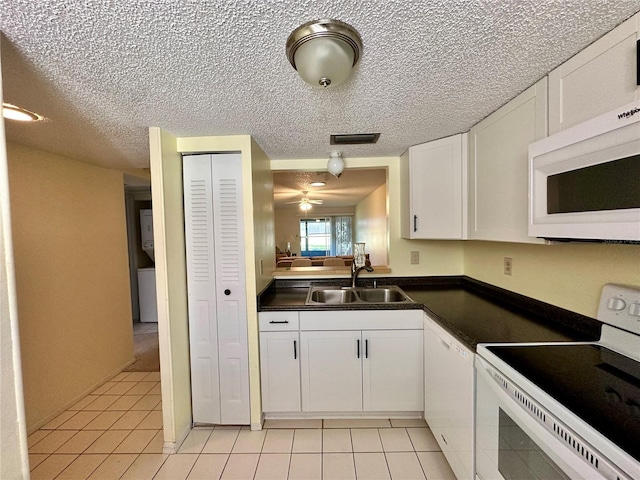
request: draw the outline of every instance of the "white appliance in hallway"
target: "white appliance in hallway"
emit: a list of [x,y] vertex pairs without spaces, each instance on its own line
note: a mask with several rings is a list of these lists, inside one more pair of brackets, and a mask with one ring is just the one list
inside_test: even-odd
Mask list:
[[212,424],[250,424],[250,416],[246,289],[242,195],[242,167],[240,154],[203,154],[183,156],[183,170],[189,325],[193,422]]
[[155,267],[151,267],[147,268],[138,268],[138,283],[140,315],[140,322],[158,322],[157,313],[156,280],[155,279]]
[[[138,278],[138,297],[141,322],[157,322],[157,302],[155,272],[155,267],[148,267],[144,268],[139,268],[137,272]],[[141,242],[142,250],[154,261],[153,226],[151,209],[142,209],[140,212]]]
[[155,261],[154,254],[154,243],[153,230],[152,209],[141,209],[140,212],[141,240],[142,249],[151,259],[151,260]]

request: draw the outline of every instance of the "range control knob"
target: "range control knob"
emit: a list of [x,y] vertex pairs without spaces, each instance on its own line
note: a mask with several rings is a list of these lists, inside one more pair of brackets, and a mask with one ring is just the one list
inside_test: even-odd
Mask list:
[[622,299],[613,297],[615,298],[609,298],[607,305],[608,309],[617,311],[624,310],[626,307],[626,302]]
[[629,308],[629,314],[631,315],[640,317],[640,303],[635,302],[631,304]]

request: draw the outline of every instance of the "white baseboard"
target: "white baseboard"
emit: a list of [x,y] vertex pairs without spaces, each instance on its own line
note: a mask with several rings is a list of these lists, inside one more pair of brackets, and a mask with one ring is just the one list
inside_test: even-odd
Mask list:
[[423,412],[414,412],[293,412],[271,413],[267,412],[263,414],[264,419],[281,420],[310,419],[420,419],[424,418]]

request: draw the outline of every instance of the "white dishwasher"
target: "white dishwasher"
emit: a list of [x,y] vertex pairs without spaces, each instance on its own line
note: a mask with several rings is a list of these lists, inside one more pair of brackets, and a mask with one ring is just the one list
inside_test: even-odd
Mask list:
[[462,479],[474,478],[475,467],[474,456],[474,353],[467,348],[425,314],[424,319],[424,333],[425,409],[424,416],[457,478]]

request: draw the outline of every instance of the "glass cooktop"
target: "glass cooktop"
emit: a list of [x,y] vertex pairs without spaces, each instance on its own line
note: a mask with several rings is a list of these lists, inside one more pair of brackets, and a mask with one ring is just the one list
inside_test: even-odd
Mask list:
[[509,346],[488,346],[490,351],[606,437],[634,458],[640,462],[640,363],[634,360],[597,345],[577,345],[558,344],[554,345]]

